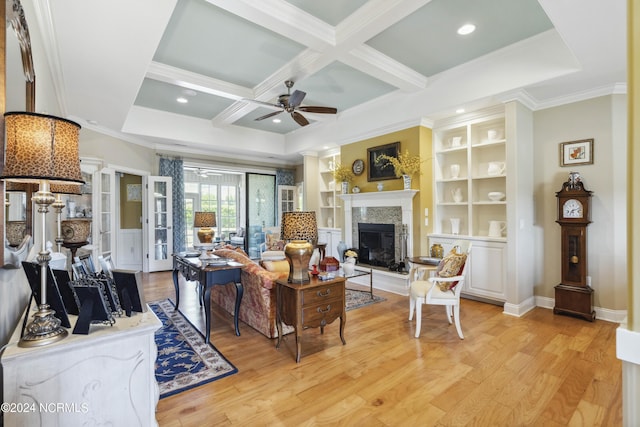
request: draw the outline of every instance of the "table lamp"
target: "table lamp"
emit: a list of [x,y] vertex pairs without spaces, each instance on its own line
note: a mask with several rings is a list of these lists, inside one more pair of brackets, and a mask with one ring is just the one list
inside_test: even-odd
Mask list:
[[50,254],[46,246],[46,216],[49,206],[56,200],[50,190],[51,183],[60,184],[83,184],[81,173],[78,147],[80,126],[76,123],[65,119],[43,114],[24,112],[5,112],[5,165],[0,180],[39,184],[39,191],[34,194],[32,199],[38,206],[38,211],[41,215],[41,250],[37,258],[40,268],[40,300],[32,321],[26,326],[25,333],[17,344],[21,347],[35,347],[53,343],[67,336],[68,332],[61,325],[60,320],[54,316],[55,312],[47,305],[47,272]]
[[283,213],[281,224],[281,239],[287,242],[284,249],[286,257],[289,263],[290,270],[289,271],[288,282],[293,283],[305,283],[310,281],[310,276],[308,271],[309,261],[313,252],[318,236],[317,230],[316,213],[312,211],[294,211]]
[[197,235],[199,240],[201,244],[211,244],[213,240],[215,234],[215,230],[211,228],[216,226],[216,212],[195,212],[194,217],[194,227],[199,228]]

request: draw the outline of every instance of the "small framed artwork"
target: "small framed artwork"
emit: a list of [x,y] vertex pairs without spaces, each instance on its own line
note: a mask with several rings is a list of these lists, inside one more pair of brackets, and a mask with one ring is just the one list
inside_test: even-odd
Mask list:
[[583,140],[560,143],[560,166],[568,166],[593,164],[593,149],[594,139],[585,139]]
[[367,168],[368,172],[368,181],[377,181],[382,180],[395,179],[396,177],[394,169],[391,165],[385,167],[385,163],[376,163],[376,159],[381,155],[386,155],[392,157],[397,157],[399,152],[400,142],[396,142],[387,144],[366,149],[368,152],[368,157],[369,167]]
[[127,201],[142,201],[142,185],[140,184],[127,184]]

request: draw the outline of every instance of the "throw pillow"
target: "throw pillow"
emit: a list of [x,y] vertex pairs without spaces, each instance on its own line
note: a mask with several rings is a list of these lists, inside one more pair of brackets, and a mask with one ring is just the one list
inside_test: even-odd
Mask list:
[[[458,254],[454,247],[441,261],[437,270],[437,275],[444,278],[456,276],[461,274],[467,258],[467,254]],[[458,280],[454,282],[437,282],[439,288],[443,291],[451,290],[458,284]]]
[[278,236],[274,234],[266,234],[266,250],[269,251],[283,251],[284,249],[285,244],[283,240],[279,240],[279,236]]
[[279,260],[281,261],[261,261],[262,266],[267,270],[273,272],[284,272],[289,273],[289,265],[288,261],[284,260]]

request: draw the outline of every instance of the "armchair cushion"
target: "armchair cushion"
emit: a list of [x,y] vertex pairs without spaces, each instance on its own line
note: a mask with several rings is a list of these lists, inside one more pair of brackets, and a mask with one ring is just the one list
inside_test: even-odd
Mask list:
[[[458,254],[454,248],[453,250],[442,259],[436,271],[437,276],[441,278],[450,278],[461,274],[467,258],[467,254]],[[453,281],[449,280],[447,281],[437,281],[438,286],[443,292],[454,288],[458,284],[457,280]]]

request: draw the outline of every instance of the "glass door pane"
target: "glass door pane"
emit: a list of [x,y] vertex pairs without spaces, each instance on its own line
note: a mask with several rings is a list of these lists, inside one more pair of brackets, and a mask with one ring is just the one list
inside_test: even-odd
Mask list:
[[172,182],[170,177],[148,177],[148,207],[149,211],[148,232],[149,240],[148,245],[149,271],[162,271],[172,269],[173,236],[172,199],[171,184]]
[[259,258],[260,254],[259,245],[264,242],[264,227],[272,227],[276,225],[276,193],[275,176],[262,174],[247,173],[247,229],[245,241],[246,245],[246,250],[250,257],[255,258]]
[[100,183],[99,212],[99,220],[98,229],[99,235],[98,246],[99,244],[98,253],[104,257],[110,256],[115,263],[116,258],[113,252],[115,248],[115,208],[116,208],[114,187],[115,189],[115,171],[111,169],[103,169],[98,172],[99,176],[96,180]]

